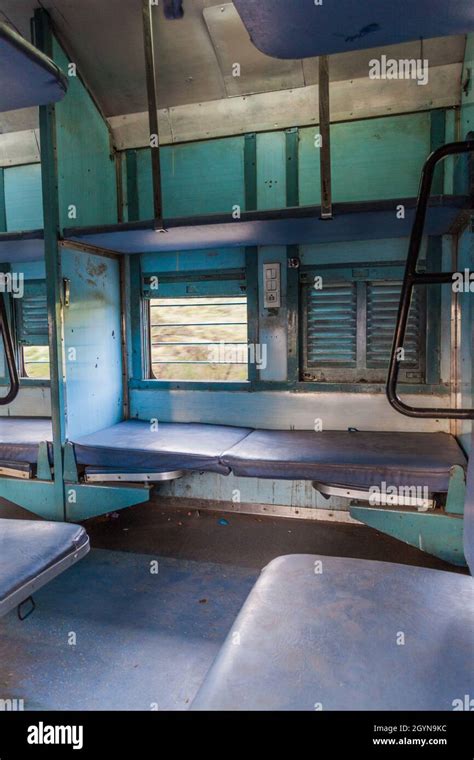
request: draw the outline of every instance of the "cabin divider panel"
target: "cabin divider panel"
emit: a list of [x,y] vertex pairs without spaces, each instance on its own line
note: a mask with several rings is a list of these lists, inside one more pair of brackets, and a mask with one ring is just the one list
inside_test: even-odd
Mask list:
[[70,281],[70,304],[64,308],[64,355],[66,379],[67,435],[69,439],[88,434],[121,421],[123,416],[122,359],[120,299],[120,281],[119,262],[115,259],[63,249],[62,262],[63,276]]
[[[75,76],[69,75],[69,87],[65,98],[55,105],[55,115],[60,221],[61,227],[117,223],[117,195],[115,161],[110,132],[107,124],[80,78],[78,69]],[[71,61],[59,42],[53,35],[53,59],[65,73],[71,73]]]

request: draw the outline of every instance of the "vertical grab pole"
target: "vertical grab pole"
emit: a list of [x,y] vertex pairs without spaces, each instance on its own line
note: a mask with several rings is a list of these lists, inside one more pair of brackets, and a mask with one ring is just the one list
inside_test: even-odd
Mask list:
[[[51,409],[53,440],[54,486],[55,502],[55,519],[62,520],[67,519],[64,480],[64,460],[63,456],[66,437],[66,415],[67,411],[65,382],[63,326],[63,285],[61,259],[61,253],[58,243],[59,237],[60,215],[56,142],[56,116],[55,105],[44,105],[39,107],[39,119],[41,144],[42,185],[44,212],[44,236],[49,335],[49,343],[51,370],[50,386],[51,390]],[[35,44],[52,59],[53,55],[53,42],[50,19],[45,9],[37,8],[34,17],[34,28]]]
[[328,56],[324,55],[319,57],[319,115],[320,133],[322,142],[320,152],[320,170],[321,192],[321,219],[332,219],[332,199],[331,176],[330,130],[330,111],[329,88],[329,61]]
[[414,221],[411,233],[405,271],[390,358],[386,387],[386,395],[389,402],[395,410],[407,416],[421,418],[468,419],[474,419],[474,408],[456,409],[437,407],[415,407],[405,404],[398,395],[397,390],[399,371],[399,351],[403,348],[407,325],[413,288],[418,285],[453,283],[453,272],[435,272],[417,273],[417,265],[421,248],[429,199],[433,178],[437,163],[448,156],[474,152],[474,140],[444,144],[431,153],[423,166]]
[[155,229],[163,231],[163,215],[162,200],[159,131],[157,105],[155,58],[153,35],[153,21],[152,6],[150,0],[142,0],[144,46],[149,122],[153,195],[153,202],[155,225]]
[[4,406],[13,402],[17,396],[19,391],[19,380],[13,344],[4,297],[0,294],[0,332],[3,339],[4,350],[10,382],[10,386],[7,394],[0,398],[0,406]]

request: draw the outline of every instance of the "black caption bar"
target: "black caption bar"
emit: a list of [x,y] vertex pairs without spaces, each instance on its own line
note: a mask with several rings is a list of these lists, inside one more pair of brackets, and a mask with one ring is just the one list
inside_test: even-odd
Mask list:
[[312,754],[330,758],[346,752],[348,758],[362,750],[364,757],[454,758],[461,760],[473,758],[472,739],[472,714],[466,711],[443,713],[370,713],[364,712],[264,713],[132,712],[122,713],[32,712],[0,713],[0,760],[14,760],[25,757],[95,757],[106,749],[108,757],[128,755],[139,758],[155,755],[172,741],[175,748],[181,751],[187,742],[190,750],[218,748],[221,756],[230,746],[234,755],[240,742],[243,750],[255,749],[256,741],[261,738],[267,757],[273,746],[281,749],[282,741],[293,744],[295,753],[302,748],[302,742],[313,748]]

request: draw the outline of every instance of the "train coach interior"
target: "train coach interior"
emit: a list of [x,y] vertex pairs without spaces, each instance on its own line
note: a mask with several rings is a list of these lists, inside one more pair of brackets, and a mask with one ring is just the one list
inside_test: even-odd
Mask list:
[[269,0],[128,2],[0,0],[0,684],[0,702],[23,700],[26,710],[452,710],[456,699],[472,692],[473,657],[474,465],[469,464],[473,430],[473,304],[474,15],[468,1],[418,0],[416,13],[407,0],[395,4]]

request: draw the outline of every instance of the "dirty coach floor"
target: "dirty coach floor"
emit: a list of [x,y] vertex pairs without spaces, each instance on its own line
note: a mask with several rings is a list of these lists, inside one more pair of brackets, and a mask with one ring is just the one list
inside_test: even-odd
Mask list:
[[[197,510],[162,501],[127,509],[113,517],[96,518],[86,523],[93,550],[86,558],[37,593],[35,612],[21,623],[14,611],[0,620],[0,699],[22,699],[24,709],[103,710],[187,710],[261,568],[276,556],[291,553],[306,553],[365,558],[454,570],[451,566],[366,527],[309,520],[277,518]],[[7,504],[1,506],[3,517],[32,517],[27,513]]]

